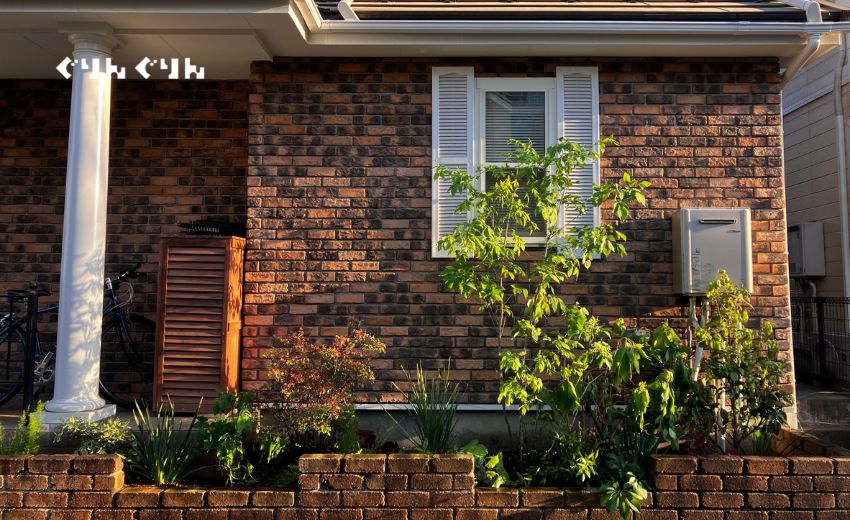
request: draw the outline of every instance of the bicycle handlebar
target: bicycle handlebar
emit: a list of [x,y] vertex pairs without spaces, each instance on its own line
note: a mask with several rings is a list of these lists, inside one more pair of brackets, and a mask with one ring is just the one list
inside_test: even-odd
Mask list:
[[142,264],[137,262],[134,266],[127,271],[123,273],[118,276],[118,280],[132,279],[139,276],[138,270],[141,268]]
[[[30,282],[30,290],[9,290],[5,292],[6,296],[12,298],[26,298],[31,290],[37,290],[37,296],[48,296],[52,293],[47,290],[37,289],[37,282]],[[135,265],[125,272],[119,275],[116,280],[120,281],[137,278],[139,275],[138,271],[142,265],[141,263],[136,263]]]

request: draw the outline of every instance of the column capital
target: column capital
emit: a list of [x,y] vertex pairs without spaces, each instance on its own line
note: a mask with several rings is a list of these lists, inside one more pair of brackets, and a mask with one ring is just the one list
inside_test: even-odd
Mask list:
[[113,50],[122,44],[121,40],[114,35],[112,27],[104,23],[90,23],[88,24],[64,24],[60,25],[59,32],[63,33],[68,35],[68,39],[74,46],[74,54],[83,53],[93,53],[108,57],[112,55]]

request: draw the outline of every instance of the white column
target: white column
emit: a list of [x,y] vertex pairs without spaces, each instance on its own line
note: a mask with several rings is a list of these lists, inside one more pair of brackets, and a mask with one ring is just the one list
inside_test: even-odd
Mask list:
[[[71,106],[61,262],[55,382],[53,399],[46,404],[45,422],[50,424],[71,416],[98,419],[115,414],[115,405],[107,406],[99,394],[99,387],[107,204],[111,82],[111,76],[106,72],[106,64],[118,42],[108,29],[91,32],[69,34],[69,39],[74,46],[73,56],[76,61],[73,69]],[[99,72],[93,65],[95,60],[99,60]],[[81,65],[86,61],[87,70]]]

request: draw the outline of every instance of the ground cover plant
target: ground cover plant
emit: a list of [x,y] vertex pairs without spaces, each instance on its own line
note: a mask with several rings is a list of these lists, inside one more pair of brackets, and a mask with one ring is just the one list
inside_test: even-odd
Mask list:
[[81,455],[90,454],[125,454],[133,440],[132,429],[129,422],[114,417],[103,421],[90,421],[72,417],[57,427],[54,437],[54,443],[68,443],[77,446],[76,453]]

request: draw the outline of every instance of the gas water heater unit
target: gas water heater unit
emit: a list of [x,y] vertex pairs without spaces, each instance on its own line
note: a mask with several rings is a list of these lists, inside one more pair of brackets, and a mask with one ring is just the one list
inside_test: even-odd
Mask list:
[[748,291],[752,291],[752,255],[751,218],[749,209],[729,208],[684,208],[673,216],[673,249],[674,291],[679,294],[694,296],[705,294],[721,269],[726,271],[733,283],[744,286]]

